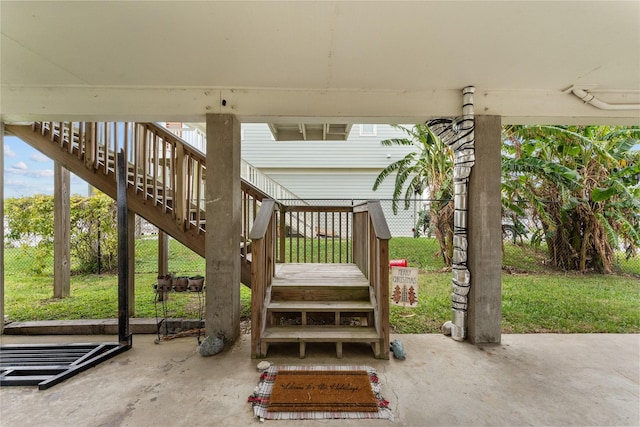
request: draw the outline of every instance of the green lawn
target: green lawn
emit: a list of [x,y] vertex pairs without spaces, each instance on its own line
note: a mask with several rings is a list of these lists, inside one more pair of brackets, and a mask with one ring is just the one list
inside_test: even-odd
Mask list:
[[[544,267],[544,254],[527,247],[505,245],[504,265],[517,266],[515,274],[503,273],[503,332],[508,333],[556,332],[561,333],[640,333],[640,279],[634,273],[635,264],[629,262],[630,272],[618,275],[608,275],[561,273],[550,271]],[[20,249],[5,248],[5,313],[14,321],[117,317],[117,276],[108,274],[98,275],[76,275],[71,277],[71,297],[60,300],[52,299],[52,273],[49,260],[22,253]],[[419,306],[411,310],[392,306],[390,316],[392,333],[438,333],[441,324],[450,319],[451,272],[442,272],[443,266],[433,239],[393,238],[390,243],[390,259],[406,258],[411,266],[420,268],[419,285]],[[155,293],[152,286],[155,282],[157,265],[156,256],[157,244],[156,240],[141,240],[136,243],[136,317],[155,317],[160,304],[154,304]],[[169,270],[177,275],[204,274],[205,264],[201,258],[172,239],[170,246],[170,259]],[[169,317],[198,318],[198,294],[172,293],[167,305]],[[249,316],[251,294],[248,288],[241,286],[242,317]],[[32,267],[38,264],[48,266],[39,274],[34,274]],[[413,317],[402,317],[411,312]]]

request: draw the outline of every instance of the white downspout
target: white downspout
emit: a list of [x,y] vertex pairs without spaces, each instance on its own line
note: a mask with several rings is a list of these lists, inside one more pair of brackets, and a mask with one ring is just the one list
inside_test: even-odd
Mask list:
[[593,95],[589,93],[582,89],[573,87],[568,90],[569,91],[586,103],[590,104],[599,109],[606,110],[640,110],[640,104],[610,104],[600,100]]

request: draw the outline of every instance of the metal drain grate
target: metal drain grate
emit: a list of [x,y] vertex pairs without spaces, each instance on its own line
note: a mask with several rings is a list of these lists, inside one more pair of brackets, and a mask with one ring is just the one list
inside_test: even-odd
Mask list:
[[38,385],[40,390],[44,390],[131,348],[131,340],[127,343],[83,343],[61,344],[27,344],[7,345],[0,347],[0,386],[29,386]]

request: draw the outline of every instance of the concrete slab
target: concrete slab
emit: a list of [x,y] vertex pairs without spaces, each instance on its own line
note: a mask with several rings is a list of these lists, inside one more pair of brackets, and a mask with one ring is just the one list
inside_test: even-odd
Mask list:
[[[374,426],[581,425],[585,426],[620,425],[636,426],[640,424],[640,335],[570,335],[538,334],[534,335],[503,335],[501,345],[479,346],[457,342],[440,335],[394,335],[403,342],[409,356],[405,361],[372,359],[370,350],[356,345],[345,345],[343,359],[336,360],[333,346],[309,345],[306,359],[297,358],[297,346],[271,346],[268,361],[280,364],[369,364],[378,370],[384,394],[395,414],[395,421],[378,420],[266,421],[277,426]],[[257,361],[250,359],[250,338],[243,334],[236,344],[216,356],[205,358],[198,355],[196,338],[182,338],[154,344],[154,335],[135,335],[132,349],[48,390],[40,391],[33,387],[0,388],[0,422],[2,426],[233,426],[258,425],[247,399],[258,382]],[[114,336],[1,336],[2,344],[21,343],[114,341]]]

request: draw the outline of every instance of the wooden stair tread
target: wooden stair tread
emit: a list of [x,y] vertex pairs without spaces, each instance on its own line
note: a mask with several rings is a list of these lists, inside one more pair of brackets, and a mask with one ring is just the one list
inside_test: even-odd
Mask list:
[[272,279],[272,287],[276,288],[277,287],[285,288],[290,287],[312,287],[343,288],[347,287],[356,288],[368,288],[370,284],[366,281],[354,280],[340,280],[337,284],[333,281],[321,278],[298,279],[284,280],[277,276]]
[[351,312],[372,311],[375,309],[369,301],[272,301],[267,305],[268,310],[274,311],[289,312],[309,311],[318,312]]
[[278,326],[276,327],[266,327],[261,336],[261,340],[268,342],[296,342],[300,341],[311,342],[369,342],[380,339],[379,335],[373,327],[310,326]]

